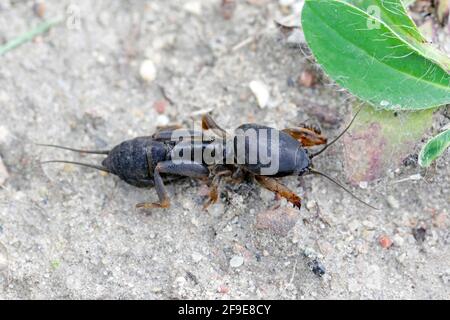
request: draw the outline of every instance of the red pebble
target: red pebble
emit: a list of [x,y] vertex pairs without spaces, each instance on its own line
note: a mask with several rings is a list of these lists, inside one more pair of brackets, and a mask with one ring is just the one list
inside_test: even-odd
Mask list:
[[380,245],[384,248],[386,249],[392,246],[393,242],[387,235],[382,235],[381,237],[380,235],[379,241],[378,239]]
[[161,114],[165,112],[166,106],[167,108],[168,102],[166,100],[162,99],[163,100],[158,100],[154,103],[153,107],[154,107],[157,113]]
[[220,285],[218,289],[218,293],[225,294],[227,294],[229,292],[229,288],[228,287],[224,285]]

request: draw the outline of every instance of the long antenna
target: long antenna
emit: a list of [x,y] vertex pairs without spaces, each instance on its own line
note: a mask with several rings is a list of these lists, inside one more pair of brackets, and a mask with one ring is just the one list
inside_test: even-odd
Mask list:
[[334,139],[329,143],[322,148],[322,149],[317,152],[310,155],[310,158],[313,158],[322,153],[330,146],[333,144],[342,137],[342,135],[346,133],[351,126],[354,121],[359,113],[362,109],[364,107],[360,107],[359,109],[353,117],[352,119],[346,128]]
[[94,154],[103,154],[108,155],[110,151],[111,150],[86,150],[76,149],[58,145],[48,144],[39,144],[39,143],[35,145],[41,146],[50,147],[67,150],[81,153]]
[[340,187],[354,198],[360,202],[371,208],[376,210],[380,210],[380,209],[373,206],[364,201],[355,195],[345,187],[341,184],[339,183],[335,180],[323,173],[312,169],[310,169],[309,172],[313,174],[319,175],[326,178],[327,179],[335,184]]
[[111,171],[106,168],[102,166],[91,164],[84,163],[71,161],[61,160],[50,160],[48,161],[44,161],[40,162],[41,164],[54,163],[62,163],[73,164],[91,168],[95,169],[109,173],[111,173]]

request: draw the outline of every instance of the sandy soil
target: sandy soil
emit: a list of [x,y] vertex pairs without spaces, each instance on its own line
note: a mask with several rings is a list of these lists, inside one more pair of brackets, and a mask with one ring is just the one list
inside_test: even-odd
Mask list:
[[[152,134],[158,124],[177,123],[188,125],[199,118],[198,113],[208,109],[224,127],[233,128],[244,122],[253,121],[282,128],[307,122],[319,125],[328,136],[335,136],[347,122],[350,105],[347,94],[327,80],[312,88],[299,85],[296,78],[312,66],[296,39],[286,40],[274,26],[273,20],[285,18],[297,9],[280,7],[279,2],[261,0],[241,1],[230,20],[223,19],[219,1],[73,1],[77,6],[67,9],[70,1],[46,1],[46,19],[66,12],[67,20],[44,35],[0,57],[0,155],[10,176],[0,190],[0,298],[132,298],[145,299],[180,298],[241,299],[420,298],[427,299],[450,298],[450,234],[449,230],[450,170],[448,152],[427,173],[414,165],[394,167],[378,180],[354,191],[382,207],[381,211],[370,210],[319,177],[287,178],[282,181],[302,195],[304,205],[300,211],[292,211],[287,204],[254,184],[222,185],[221,200],[207,211],[201,210],[206,187],[201,181],[187,180],[169,185],[173,208],[145,214],[134,209],[137,202],[157,200],[154,190],[137,189],[112,176],[69,165],[39,165],[40,160],[60,158],[97,162],[99,156],[84,156],[36,146],[35,141],[79,147],[103,149],[135,136]],[[33,1],[6,0],[0,3],[0,43],[9,40],[41,22],[33,11]],[[335,147],[315,165],[344,182],[342,148]],[[265,108],[259,107],[248,86],[251,80],[262,80],[270,89],[273,103]],[[150,83],[142,80],[139,71],[142,61],[152,59],[156,68],[156,79]],[[449,121],[444,111],[436,113],[434,127],[425,138]],[[334,121],[320,122],[316,110],[325,110]],[[395,182],[419,174],[426,178]],[[317,265],[325,269],[325,274],[319,277]],[[280,211],[267,211],[278,204]],[[173,102],[163,105],[164,96]]]

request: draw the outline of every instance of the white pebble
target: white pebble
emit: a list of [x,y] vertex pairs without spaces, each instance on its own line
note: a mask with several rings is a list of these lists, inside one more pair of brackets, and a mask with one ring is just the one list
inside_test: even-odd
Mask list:
[[314,209],[316,206],[316,201],[312,200],[309,200],[308,202],[307,200],[306,207],[309,211],[310,210]]
[[360,181],[359,183],[359,187],[362,189],[367,189],[368,185],[368,182],[366,181]]
[[202,14],[202,6],[200,1],[190,1],[186,3],[185,3],[184,7],[183,5],[184,10],[192,14],[199,16]]
[[8,96],[7,92],[3,91],[0,91],[0,103],[5,103],[9,101],[10,99],[9,94]]
[[404,239],[398,234],[395,234],[392,239],[394,244],[397,246],[401,247],[404,243]]
[[280,0],[278,1],[280,6],[286,6],[284,7],[291,6],[293,3],[294,5],[295,0]]
[[156,72],[157,74],[156,68],[152,60],[144,60],[141,64],[139,72],[140,72],[140,74],[141,78],[148,82],[151,82],[155,80],[156,78]]
[[204,257],[200,254],[195,252],[195,253],[192,254],[192,258],[195,263],[197,263]]
[[12,139],[12,135],[8,129],[4,126],[0,126],[0,144],[5,144],[5,145],[10,143]]
[[255,80],[250,82],[249,86],[252,92],[255,96],[257,100],[259,106],[262,108],[266,107],[269,101],[270,97],[269,91],[267,87],[264,83],[260,81]]
[[400,263],[402,264],[404,263],[407,256],[407,254],[405,253],[403,253],[399,255],[396,260]]
[[240,267],[244,262],[244,258],[241,256],[233,256],[230,261],[230,266],[234,268]]
[[0,159],[0,186],[2,186],[9,177],[9,174],[3,162],[1,156]]
[[0,272],[6,270],[8,266],[8,255],[7,251],[5,247],[1,242],[0,244]]
[[390,196],[387,197],[387,201],[390,207],[394,209],[399,209],[400,206],[398,200],[394,198],[394,197],[390,195]]
[[170,121],[168,117],[165,115],[158,115],[157,119],[156,120],[156,125],[159,126],[166,126],[168,125]]

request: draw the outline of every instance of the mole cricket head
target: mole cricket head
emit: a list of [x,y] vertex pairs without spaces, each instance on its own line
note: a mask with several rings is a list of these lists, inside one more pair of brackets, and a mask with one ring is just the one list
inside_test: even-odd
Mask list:
[[112,159],[111,155],[108,155],[101,163],[103,167],[110,171],[111,173],[115,174],[115,170]]
[[312,160],[309,155],[307,150],[303,148],[299,148],[297,151],[295,161],[295,167],[296,165],[295,171],[299,176],[304,174],[309,171],[309,169],[313,168]]

